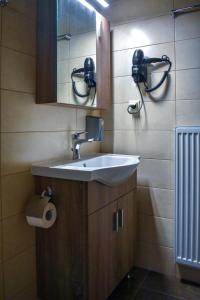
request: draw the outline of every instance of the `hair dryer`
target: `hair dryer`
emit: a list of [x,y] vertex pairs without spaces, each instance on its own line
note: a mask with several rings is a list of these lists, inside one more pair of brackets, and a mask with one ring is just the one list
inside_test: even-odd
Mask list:
[[[128,109],[128,113],[132,114],[136,114],[140,112],[144,103],[143,95],[140,87],[139,83],[143,83],[145,87],[145,92],[149,93],[154,91],[160,87],[167,78],[169,73],[171,69],[172,64],[169,58],[165,55],[164,55],[160,58],[148,58],[144,57],[144,52],[140,49],[136,49],[133,55],[132,62],[132,76],[138,88],[140,94],[141,100],[141,104],[137,107],[133,105],[129,105],[127,111]],[[164,63],[168,64],[168,70],[164,71],[164,73],[161,79],[156,85],[152,87],[148,87],[148,75],[147,68],[148,64],[153,64],[155,63]]]
[[[78,96],[83,98],[84,97],[88,97],[90,94],[92,88],[95,88],[95,95],[96,93],[96,78],[95,67],[93,59],[90,57],[89,57],[85,59],[84,66],[83,68],[75,69],[74,68],[71,74],[72,85],[74,93]],[[83,94],[79,93],[76,87],[76,83],[74,80],[74,76],[81,76],[79,75],[83,74],[84,82],[85,82],[87,86],[87,90],[85,94]]]
[[147,80],[147,70],[146,65],[143,64],[144,59],[144,55],[143,51],[139,49],[140,50],[135,50],[132,61],[132,76],[135,82],[135,83],[146,82]]
[[[142,82],[144,83],[146,92],[151,92],[159,88],[163,83],[167,77],[171,69],[172,64],[169,58],[165,55],[164,55],[160,58],[145,58],[144,55],[143,51],[140,49],[136,50],[135,51],[133,57],[132,64],[133,62],[132,71],[132,76],[136,84],[137,83],[138,84]],[[163,72],[164,73],[159,83],[153,87],[148,87],[147,82],[147,66],[148,64],[152,64],[155,63],[165,63],[169,65],[168,70]]]

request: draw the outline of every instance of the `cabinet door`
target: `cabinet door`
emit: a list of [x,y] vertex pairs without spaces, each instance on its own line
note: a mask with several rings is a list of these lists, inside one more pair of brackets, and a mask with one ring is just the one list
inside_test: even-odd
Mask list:
[[133,191],[118,200],[118,205],[119,227],[119,231],[117,237],[117,241],[118,263],[118,280],[121,280],[130,270],[134,263],[135,236],[136,232],[136,200],[134,196],[134,192]]
[[89,300],[104,300],[108,298],[112,291],[115,287],[117,282],[117,272],[116,268],[117,264],[116,247],[117,237],[117,233],[115,225],[116,220],[117,202],[115,202],[101,209],[88,217],[88,281],[89,285],[88,288]]

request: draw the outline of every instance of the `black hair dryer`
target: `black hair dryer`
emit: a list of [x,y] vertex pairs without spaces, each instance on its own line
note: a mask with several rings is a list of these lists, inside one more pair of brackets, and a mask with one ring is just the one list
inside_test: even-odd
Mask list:
[[[145,87],[145,91],[148,93],[152,92],[160,87],[163,83],[167,77],[171,69],[172,64],[169,58],[165,55],[164,55],[160,58],[145,58],[144,55],[143,51],[140,49],[136,50],[135,50],[133,57],[132,64],[133,64],[132,69],[132,76],[134,80],[137,85],[140,83],[144,83]],[[153,64],[156,63],[164,63],[168,64],[168,70],[164,71],[164,73],[159,83],[153,87],[148,87],[147,80],[148,82],[147,69],[147,65],[149,64]]]
[[[73,69],[72,74],[71,72],[72,87],[75,94],[76,95],[83,98],[89,96],[91,92],[91,89],[94,88],[95,90],[95,95],[96,93],[96,80],[95,65],[93,59],[90,57],[89,57],[85,59],[84,63],[84,67],[82,68],[77,69]],[[74,80],[74,76],[80,76],[82,75],[87,86],[87,90],[85,94],[82,94],[77,90],[76,83]]]

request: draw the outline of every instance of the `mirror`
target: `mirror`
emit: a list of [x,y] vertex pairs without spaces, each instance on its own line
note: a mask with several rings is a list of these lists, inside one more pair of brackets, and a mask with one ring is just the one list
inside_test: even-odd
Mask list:
[[96,14],[94,10],[91,10],[86,7],[78,0],[57,0],[57,96],[58,102],[62,103],[69,104],[93,107],[97,107],[96,94]]

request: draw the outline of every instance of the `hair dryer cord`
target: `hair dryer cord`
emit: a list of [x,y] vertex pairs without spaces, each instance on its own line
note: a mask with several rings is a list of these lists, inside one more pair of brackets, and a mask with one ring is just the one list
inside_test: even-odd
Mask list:
[[171,62],[169,58],[170,57],[168,57],[165,55],[163,55],[161,59],[161,62],[165,62],[169,64],[168,70],[166,71],[164,71],[164,73],[159,83],[153,87],[151,88],[150,89],[146,83],[144,83],[145,88],[145,92],[150,93],[154,91],[160,87],[166,79],[167,78],[169,73],[171,70],[172,63]]

